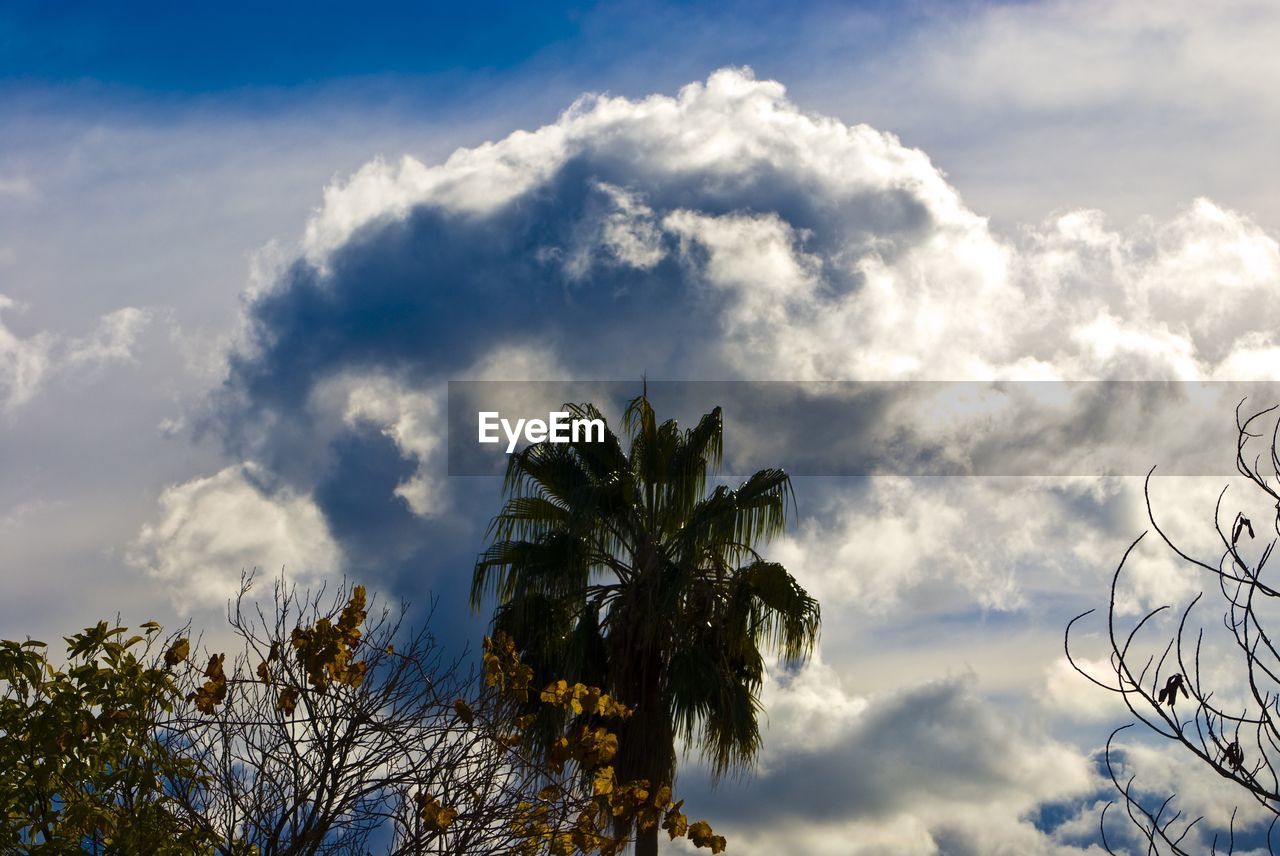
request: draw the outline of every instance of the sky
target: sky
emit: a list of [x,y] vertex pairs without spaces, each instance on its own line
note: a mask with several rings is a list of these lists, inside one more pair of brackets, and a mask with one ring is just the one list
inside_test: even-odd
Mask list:
[[[823,640],[804,670],[774,670],[764,691],[765,745],[756,774],[713,787],[693,756],[680,776],[685,796],[741,854],[1098,854],[1098,814],[1111,795],[1098,755],[1125,710],[1067,669],[1061,647],[1067,620],[1100,605],[1122,553],[1148,525],[1140,473],[1191,451],[1204,466],[1152,482],[1152,506],[1189,549],[1213,550],[1213,504],[1233,470],[1234,382],[1280,380],[1280,204],[1272,180],[1280,117],[1271,84],[1280,77],[1280,10],[1261,2],[1079,3],[653,3],[446,5],[253,5],[0,3],[0,638],[53,638],[117,612],[128,622],[216,624],[246,567],[313,584],[348,575],[393,600],[437,601],[441,634],[462,644],[484,630],[465,604],[472,563],[502,497],[498,479],[449,475],[449,381],[639,381],[906,382],[909,395],[870,399],[840,439],[851,447],[912,451],[867,477],[796,470],[797,519],[771,550],[823,604]],[[1153,792],[1180,791],[1188,810],[1222,826],[1236,800],[1167,747],[1138,741],[1129,752]],[[1207,582],[1147,539],[1135,553],[1118,603],[1123,617],[1193,597]],[[1188,416],[1159,395],[1117,405],[1096,382],[1046,403],[1045,381],[1209,383]],[[732,413],[727,441],[798,461],[792,435]],[[1081,636],[1086,655],[1100,656],[1098,622]],[[968,477],[937,476],[923,460],[952,463]],[[998,381],[995,399],[956,383]],[[1232,503],[1259,500],[1233,485]]]

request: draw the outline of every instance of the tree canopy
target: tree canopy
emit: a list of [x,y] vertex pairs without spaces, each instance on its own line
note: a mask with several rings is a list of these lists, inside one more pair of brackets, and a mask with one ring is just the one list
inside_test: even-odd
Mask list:
[[[601,442],[537,443],[510,456],[505,482],[507,502],[490,526],[491,545],[477,560],[472,589],[473,605],[479,608],[489,595],[497,598],[493,627],[512,636],[540,682],[559,676],[604,688],[634,711],[618,731],[622,742],[616,766],[621,777],[669,787],[675,779],[677,738],[702,751],[716,775],[750,769],[760,748],[759,697],[768,652],[793,665],[809,657],[820,627],[820,608],[782,565],[767,560],[757,548],[783,532],[794,500],[789,476],[780,469],[760,469],[736,487],[711,483],[722,463],[723,417],[718,407],[684,430],[673,420],[659,422],[648,398],[641,395],[628,405],[623,420],[628,449],[611,429]],[[545,715],[532,731],[545,753],[562,722]],[[585,405],[565,405],[574,418],[604,420],[598,408]],[[657,839],[652,830],[640,834],[637,853],[654,853]]]
[[[304,854],[470,854],[498,856],[617,856],[629,840],[610,831],[616,820],[637,828],[658,828],[718,853],[726,846],[705,821],[690,822],[670,790],[618,777],[612,763],[620,747],[616,729],[632,712],[599,688],[560,680],[537,686],[510,637],[485,638],[481,669],[446,655],[427,629],[405,629],[398,612],[377,604],[359,584],[300,595],[280,582],[269,609],[247,599],[247,582],[228,616],[238,650],[211,653],[185,632],[164,637],[158,624],[146,623],[138,635],[103,622],[67,638],[66,658],[57,662],[42,641],[0,641],[0,851],[39,854],[297,856]],[[551,757],[535,757],[525,750],[526,704],[572,714],[576,721],[558,737]]]

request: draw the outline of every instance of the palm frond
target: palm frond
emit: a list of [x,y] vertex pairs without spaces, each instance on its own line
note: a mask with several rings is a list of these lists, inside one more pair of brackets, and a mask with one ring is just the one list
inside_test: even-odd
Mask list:
[[735,576],[738,584],[756,600],[761,608],[752,629],[753,636],[788,662],[797,663],[810,656],[817,642],[821,623],[820,606],[781,564],[758,561],[738,570]]
[[500,541],[493,544],[478,558],[474,570],[471,596],[473,605],[479,605],[487,596],[495,595],[500,603],[506,603],[532,593],[558,598],[565,598],[588,588],[592,556],[588,545],[566,532],[550,532],[536,541]]
[[569,528],[574,516],[573,510],[564,503],[543,495],[513,496],[490,524],[488,536],[496,540],[529,540],[548,532]]

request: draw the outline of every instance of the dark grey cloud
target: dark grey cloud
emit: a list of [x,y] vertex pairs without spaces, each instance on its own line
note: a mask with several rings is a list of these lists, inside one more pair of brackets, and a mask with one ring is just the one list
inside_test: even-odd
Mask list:
[[[978,855],[1011,845],[1026,853],[1055,853],[1092,842],[1056,840],[1055,829],[1105,793],[1089,759],[1052,739],[1022,711],[981,695],[970,676],[933,682],[870,700],[861,708],[841,709],[832,696],[800,691],[813,707],[786,701],[770,713],[768,740],[789,740],[782,751],[767,751],[762,773],[746,782],[728,782],[713,790],[701,777],[682,782],[691,803],[716,815],[753,854],[766,852],[780,830],[790,830],[796,844],[820,852],[877,853],[875,840],[858,836],[882,826],[899,829],[898,846],[904,845],[912,830],[924,831],[938,852]],[[844,726],[824,734],[813,728],[815,712]],[[923,840],[910,852],[929,852]],[[838,849],[843,834],[847,850]]]
[[[459,517],[481,522],[498,506],[492,488],[475,508],[458,504],[477,487],[452,485],[448,520],[415,518],[393,493],[422,463],[386,439],[385,424],[350,419],[334,430],[333,402],[316,393],[337,378],[388,377],[405,390],[440,390],[445,380],[465,376],[501,348],[543,349],[567,377],[629,378],[695,376],[740,376],[743,369],[724,354],[725,317],[742,297],[709,281],[710,248],[660,222],[674,212],[774,223],[789,238],[783,248],[828,259],[874,238],[886,258],[917,244],[934,219],[927,198],[901,178],[854,177],[836,197],[820,186],[821,170],[795,167],[786,150],[743,151],[742,162],[723,158],[695,164],[668,139],[652,140],[653,130],[673,132],[670,116],[646,120],[641,106],[627,105],[636,115],[619,132],[594,131],[545,164],[546,176],[478,212],[450,200],[417,202],[398,214],[372,215],[321,253],[298,258],[246,306],[245,337],[229,357],[229,375],[205,423],[234,457],[257,461],[314,498],[347,557],[395,580],[411,573],[416,585],[432,585],[421,560],[425,550],[459,564],[476,545],[474,527],[461,533],[454,525]],[[691,112],[699,123],[713,122],[713,109],[738,110],[760,96],[759,85],[730,75]],[[818,287],[833,294],[858,288],[861,275],[836,265]],[[894,147],[892,141],[868,131],[866,145]],[[777,128],[764,141],[777,147]],[[620,106],[604,104],[601,116]]]

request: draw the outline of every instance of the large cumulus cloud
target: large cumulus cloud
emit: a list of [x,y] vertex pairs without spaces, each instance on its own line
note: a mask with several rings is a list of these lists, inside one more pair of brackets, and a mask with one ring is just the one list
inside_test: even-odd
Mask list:
[[[1100,211],[1068,212],[1014,240],[1001,240],[965,205],[927,156],[874,129],[807,114],[787,99],[781,85],[727,69],[668,98],[583,98],[554,124],[456,153],[442,164],[374,162],[326,192],[325,203],[307,227],[301,262],[283,278],[288,286],[257,302],[256,372],[241,362],[242,381],[265,383],[264,369],[284,370],[298,322],[311,326],[358,308],[325,357],[303,354],[318,371],[329,361],[345,361],[375,331],[392,337],[377,350],[387,360],[410,330],[437,333],[427,350],[452,345],[467,334],[547,336],[581,357],[594,351],[607,367],[629,369],[640,359],[659,369],[787,378],[1177,377],[1215,376],[1230,356],[1270,346],[1267,292],[1280,272],[1280,248],[1249,220],[1201,199],[1168,223],[1147,222],[1123,234],[1109,228]],[[642,308],[653,320],[646,340],[600,349],[610,318]],[[446,311],[460,294],[471,300],[455,336],[443,338],[426,314]],[[409,350],[415,363],[427,358],[419,341]],[[663,327],[674,316],[695,322]]]
[[[257,461],[318,503],[330,527],[357,535],[375,507],[379,534],[365,546],[395,545],[393,564],[413,563],[421,539],[443,537],[439,527],[473,486],[441,484],[440,438],[430,428],[444,379],[545,377],[817,379],[1270,378],[1275,372],[1276,302],[1265,299],[1280,272],[1280,247],[1248,219],[1200,199],[1174,220],[1117,233],[1097,211],[1070,212],[1013,236],[998,236],[962,200],[927,156],[872,128],[807,113],[788,98],[782,85],[727,68],[669,98],[583,97],[551,125],[457,152],[440,164],[376,161],[328,188],[294,258],[252,294],[212,424],[233,456]],[[1038,430],[1017,423],[1029,455],[1055,461],[1062,451],[1034,445]],[[992,427],[980,421],[960,425],[964,445],[991,441]],[[930,427],[931,409],[915,405],[892,419]]]
[[[273,551],[258,534],[227,546],[223,563],[294,563],[301,572],[350,571],[411,596],[435,590],[461,615],[468,568],[499,497],[493,480],[444,477],[444,382],[451,379],[699,379],[805,380],[1276,379],[1280,305],[1270,298],[1280,276],[1280,245],[1249,219],[1206,200],[1190,200],[1178,217],[1118,231],[1098,211],[1071,211],[1011,234],[995,234],[925,154],[876,129],[806,112],[776,83],[728,68],[671,96],[582,98],[551,125],[457,152],[441,163],[375,161],[328,188],[295,253],[249,294],[225,381],[203,421],[234,463],[254,463],[170,489],[161,518],[135,543],[135,560],[189,596],[216,601],[216,572],[190,582],[167,568],[204,538],[200,510],[226,508],[243,497],[287,531],[292,557]],[[805,519],[778,550],[828,605],[830,661],[845,666],[864,639],[839,617],[897,616],[900,634],[945,648],[943,617],[1014,613],[1055,629],[1080,600],[1080,583],[1097,584],[1142,519],[1141,487],[1125,480],[919,483],[885,479],[803,484]],[[1094,784],[1083,758],[1031,728],[1017,732],[965,683],[953,680],[843,701],[829,758],[812,746],[767,761],[763,794],[807,780],[799,759],[817,766],[830,784],[849,772],[832,761],[889,771],[840,804],[791,806],[787,813],[822,815],[812,853],[854,830],[868,842],[915,841],[899,852],[989,852],[1001,835],[1019,853],[1075,847],[1026,819],[1045,800],[1086,800]],[[1030,458],[1059,456],[1037,427],[979,412],[928,439],[962,458],[1015,436]],[[877,741],[879,731],[907,723],[910,742],[954,763],[941,777]],[[1156,566],[1139,579],[1132,609],[1190,590],[1176,568]],[[926,396],[871,415],[931,429],[944,402]],[[1096,395],[1070,401],[1082,432],[1101,422]],[[1201,448],[1198,430],[1231,415],[1215,400],[1181,440]],[[983,683],[1011,670],[1006,649],[974,664]],[[1011,734],[1017,758],[999,762],[974,747]],[[775,716],[808,721],[787,706],[800,690],[790,685],[769,700]],[[988,787],[988,832],[953,806],[978,803]],[[1027,692],[1038,691],[1054,658],[1030,665]],[[1039,787],[1056,769],[1069,771],[1060,788]]]

